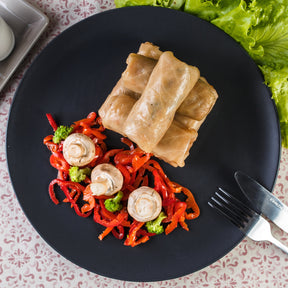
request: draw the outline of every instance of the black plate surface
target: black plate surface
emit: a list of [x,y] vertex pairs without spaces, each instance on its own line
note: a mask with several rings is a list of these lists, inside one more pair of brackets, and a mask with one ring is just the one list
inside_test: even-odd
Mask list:
[[[245,171],[269,189],[273,187],[278,170],[280,150],[280,135],[277,116],[270,92],[264,84],[262,76],[256,65],[240,46],[226,34],[208,23],[190,15],[169,9],[152,7],[133,7],[108,11],[91,17],[69,28],[48,45],[29,68],[15,96],[10,115],[7,133],[7,152],[9,171],[17,197],[26,215],[40,235],[59,253],[76,264],[98,274],[118,279],[136,281],[153,281],[175,278],[197,271],[222,257],[244,238],[242,234],[229,222],[208,206],[207,202],[219,185],[233,193],[239,192],[232,176],[236,170]],[[134,248],[126,247],[112,236],[101,242],[97,237],[103,228],[94,223],[92,218],[82,219],[66,204],[54,205],[48,195],[48,184],[56,176],[56,172],[49,164],[49,152],[42,143],[42,139],[52,132],[44,113],[52,113],[59,123],[66,125],[84,117],[91,111],[97,111],[125,68],[125,60],[130,52],[137,52],[140,42],[149,41],[160,46],[162,50],[172,50],[179,59],[198,67],[201,72],[218,91],[220,99],[200,129],[198,138],[191,150],[185,168],[175,168],[163,163],[165,170],[170,178],[193,190],[202,212],[198,219],[189,223],[190,232],[179,228],[168,236],[160,235],[143,245]],[[110,132],[109,147],[119,147],[119,136]]]

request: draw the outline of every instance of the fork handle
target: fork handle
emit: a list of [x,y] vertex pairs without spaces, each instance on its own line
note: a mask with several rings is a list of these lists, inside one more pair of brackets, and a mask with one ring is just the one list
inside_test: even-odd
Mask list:
[[268,240],[267,238],[268,241],[272,243],[283,251],[288,254],[288,247],[283,244],[271,235],[271,238],[270,236]]

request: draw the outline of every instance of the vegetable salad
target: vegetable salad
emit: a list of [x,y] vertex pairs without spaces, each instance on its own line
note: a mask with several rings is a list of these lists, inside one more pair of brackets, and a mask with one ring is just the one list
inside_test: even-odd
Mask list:
[[[86,118],[75,122],[70,126],[58,126],[50,113],[46,115],[54,133],[44,138],[43,142],[51,152],[50,163],[57,171],[57,177],[49,183],[49,194],[52,201],[56,204],[60,203],[59,198],[61,194],[54,186],[58,186],[65,196],[63,202],[68,202],[80,217],[93,217],[94,221],[104,227],[103,232],[97,237],[102,241],[109,233],[118,239],[124,239],[124,245],[133,247],[147,241],[152,237],[161,233],[170,234],[178,225],[189,231],[186,221],[197,218],[201,214],[198,206],[191,191],[169,179],[158,162],[152,158],[152,154],[146,153],[125,137],[120,140],[127,145],[127,149],[108,149],[105,141],[106,137],[104,128],[100,118],[93,111]],[[88,154],[92,151],[86,151],[85,144],[89,147],[91,140],[93,144],[93,153],[88,164],[73,166],[69,162],[78,163],[74,160],[76,156]],[[143,206],[133,208],[132,214],[129,210],[129,206],[134,205],[135,200]],[[156,215],[148,215],[147,221],[139,221],[139,217],[145,218],[149,213],[149,209]],[[155,195],[159,204],[155,213],[153,199]],[[67,141],[72,144],[67,151],[63,151],[67,145]],[[65,158],[66,153],[72,159]],[[138,221],[134,218],[134,212],[137,217]],[[82,139],[86,144],[81,143]]]

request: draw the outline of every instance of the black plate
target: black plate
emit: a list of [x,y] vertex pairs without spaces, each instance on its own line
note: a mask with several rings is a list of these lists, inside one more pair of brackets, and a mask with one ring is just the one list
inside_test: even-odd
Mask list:
[[[10,174],[16,194],[26,215],[40,235],[59,253],[76,264],[98,274],[118,279],[136,281],[153,281],[175,278],[194,272],[210,264],[223,256],[242,240],[243,236],[236,228],[208,206],[207,202],[219,185],[235,193],[239,191],[233,179],[233,173],[237,170],[242,170],[254,177],[268,188],[273,187],[278,168],[280,151],[280,137],[277,115],[271,96],[256,65],[238,44],[227,35],[212,25],[193,16],[169,9],[152,7],[135,7],[112,10],[93,16],[69,28],[48,45],[28,70],[15,96],[10,115],[7,136],[7,154]],[[140,42],[150,41],[160,46],[162,50],[172,50],[179,59],[199,67],[200,71],[217,90],[220,95],[215,107],[200,130],[198,140],[192,148],[185,168],[173,168],[167,164],[163,165],[169,177],[193,190],[202,212],[198,219],[189,223],[190,233],[178,227],[170,236],[161,235],[141,246],[133,248],[125,247],[122,242],[110,236],[102,242],[96,238],[103,228],[93,222],[92,218],[82,219],[66,204],[54,205],[48,195],[48,184],[57,174],[49,164],[49,152],[42,143],[42,139],[52,132],[44,113],[52,113],[61,124],[69,124],[84,117],[91,111],[97,111],[125,68],[125,60],[130,52],[136,52]],[[110,132],[110,148],[119,146],[119,136]]]

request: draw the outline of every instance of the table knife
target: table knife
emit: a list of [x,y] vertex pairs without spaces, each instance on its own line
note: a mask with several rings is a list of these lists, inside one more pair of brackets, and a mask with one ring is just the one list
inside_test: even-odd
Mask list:
[[280,228],[288,234],[288,207],[284,204],[269,191],[264,187],[256,181],[241,171],[237,171],[234,175],[236,181],[243,193],[250,201],[253,208],[265,216],[273,222]]

